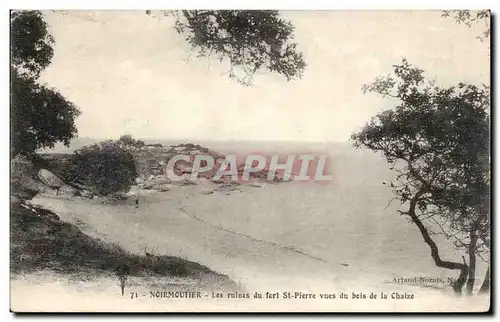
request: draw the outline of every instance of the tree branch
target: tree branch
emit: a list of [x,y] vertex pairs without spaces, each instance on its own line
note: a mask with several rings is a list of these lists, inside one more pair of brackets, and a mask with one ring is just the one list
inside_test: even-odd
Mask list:
[[409,216],[414,224],[416,225],[420,232],[425,242],[429,247],[431,251],[431,255],[436,265],[436,266],[453,270],[469,270],[466,264],[442,260],[439,254],[439,250],[436,244],[430,235],[427,229],[419,218],[416,213],[416,207],[419,200],[424,194],[430,192],[426,187],[422,187],[415,195],[411,200],[409,210],[405,214]]

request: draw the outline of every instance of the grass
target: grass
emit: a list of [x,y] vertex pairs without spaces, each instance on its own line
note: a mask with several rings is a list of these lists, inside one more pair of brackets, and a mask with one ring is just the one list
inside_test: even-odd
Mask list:
[[74,225],[60,221],[56,214],[46,209],[23,205],[19,203],[11,203],[11,225],[10,229],[11,243],[11,252],[10,261],[12,273],[26,273],[46,269],[68,274],[81,273],[87,276],[102,273],[115,273],[125,270],[129,276],[145,277],[150,276],[166,276],[207,279],[226,289],[238,289],[237,285],[226,276],[213,272],[208,268],[197,263],[173,256],[139,255],[129,253],[118,246],[87,235]]

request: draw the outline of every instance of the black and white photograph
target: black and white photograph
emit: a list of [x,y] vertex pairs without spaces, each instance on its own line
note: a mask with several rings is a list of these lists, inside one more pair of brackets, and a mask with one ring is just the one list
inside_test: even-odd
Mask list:
[[219,312],[337,312],[488,312],[491,308],[491,97],[492,10],[487,9],[411,10],[158,10],[55,10],[10,9],[10,130],[10,213],[9,220],[10,311],[15,312]]

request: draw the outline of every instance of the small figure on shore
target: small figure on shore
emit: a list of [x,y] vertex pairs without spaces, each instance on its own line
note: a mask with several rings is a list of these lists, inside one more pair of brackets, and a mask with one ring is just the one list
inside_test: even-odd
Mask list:
[[135,200],[135,208],[139,208],[139,197],[137,196]]

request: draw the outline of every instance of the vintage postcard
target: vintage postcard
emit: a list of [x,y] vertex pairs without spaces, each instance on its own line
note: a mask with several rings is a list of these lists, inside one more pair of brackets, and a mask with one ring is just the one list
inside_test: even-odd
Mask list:
[[486,312],[490,311],[490,10],[351,11],[191,10],[80,11],[76,10],[11,10],[10,15],[10,210],[10,307],[13,312]]

